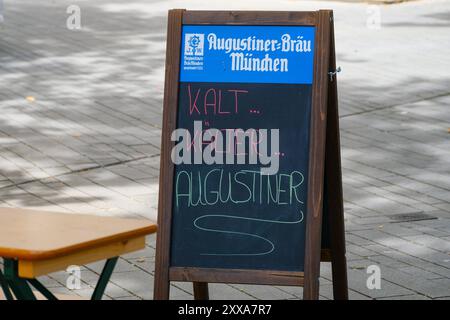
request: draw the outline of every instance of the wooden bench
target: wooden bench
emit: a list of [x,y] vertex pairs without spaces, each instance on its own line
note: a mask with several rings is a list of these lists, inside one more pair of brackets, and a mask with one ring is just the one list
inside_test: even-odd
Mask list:
[[81,265],[101,260],[107,260],[105,266],[92,296],[93,300],[101,299],[119,256],[131,252],[143,249],[145,245],[145,236],[152,233],[156,232],[156,225],[149,220],[128,219],[76,214],[72,214],[10,208],[0,208],[0,256],[4,261],[4,274],[0,273],[0,284],[7,299],[37,299],[31,288],[30,284],[48,299],[58,299],[35,278],[57,271],[65,270],[69,265]]

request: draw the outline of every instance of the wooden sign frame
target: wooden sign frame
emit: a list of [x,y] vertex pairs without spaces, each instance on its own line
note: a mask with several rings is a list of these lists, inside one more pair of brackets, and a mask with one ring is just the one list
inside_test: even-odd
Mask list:
[[[187,11],[183,9],[169,10],[167,45],[162,139],[159,200],[154,293],[154,299],[169,299],[170,281],[188,281],[194,283],[194,299],[208,299],[208,283],[233,283],[304,286],[304,299],[319,299],[320,261],[332,261],[333,290],[335,299],[348,299],[347,276],[346,268],[343,205],[336,77],[329,73],[335,70],[335,61],[333,15],[332,10],[324,10],[309,12],[230,11]],[[178,103],[182,25],[273,25],[312,26],[316,27],[314,56],[310,134],[309,167],[306,224],[305,255],[304,272],[260,270],[220,269],[189,267],[170,267],[170,259],[174,165],[170,158],[172,147],[176,144],[169,139],[176,126]],[[329,207],[328,212],[330,248],[321,248],[321,240],[323,201],[327,201]],[[327,199],[324,199],[324,188],[328,188]]]

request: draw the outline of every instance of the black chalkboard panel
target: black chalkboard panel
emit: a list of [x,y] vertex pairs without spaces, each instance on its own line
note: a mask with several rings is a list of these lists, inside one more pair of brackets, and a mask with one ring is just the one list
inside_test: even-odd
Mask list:
[[[187,129],[194,138],[194,121],[201,121],[203,131],[210,128],[224,129],[279,129],[279,171],[272,175],[260,175],[261,163],[247,164],[179,164],[175,166],[173,186],[173,213],[170,266],[216,268],[303,271],[305,242],[308,172],[310,115],[311,111],[311,85],[299,84],[212,83],[191,83],[181,82],[179,86],[179,98],[177,118],[177,128]],[[233,141],[226,141],[222,151],[227,152],[237,147]],[[246,151],[252,146],[248,138]],[[209,145],[204,142],[202,150]]]

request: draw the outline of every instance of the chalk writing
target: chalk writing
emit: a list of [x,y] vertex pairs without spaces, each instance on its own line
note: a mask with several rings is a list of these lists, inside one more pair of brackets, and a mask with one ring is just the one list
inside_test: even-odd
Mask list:
[[304,181],[304,177],[302,173],[298,171],[294,171],[287,173],[280,173],[276,175],[261,175],[260,171],[252,170],[241,170],[234,172],[226,172],[222,169],[215,168],[208,171],[204,174],[198,172],[194,173],[190,171],[182,170],[177,173],[175,180],[175,202],[176,206],[194,207],[197,206],[213,206],[219,203],[229,203],[240,204],[251,203],[261,205],[267,205],[271,204],[282,205],[291,205],[297,203],[303,204],[300,195],[300,189]]
[[[195,114],[199,115],[203,113],[205,115],[211,114],[216,115],[222,115],[234,113],[235,114],[239,113],[239,98],[240,94],[245,94],[249,92],[247,90],[231,89],[224,91],[220,89],[210,88],[203,92],[199,87],[194,93],[192,90],[191,85],[188,85],[187,87],[189,99],[189,115]],[[222,105],[222,98],[224,94],[231,94],[234,98],[234,104],[228,108]]]
[[[188,129],[179,128],[173,131],[170,140],[178,142],[173,148],[171,155],[172,161],[176,164],[205,164],[209,165],[214,164],[246,164],[244,163],[268,165],[268,167],[261,167],[261,173],[271,175],[277,173],[279,168],[279,129],[261,129],[257,130],[253,129],[244,130],[239,128],[237,129],[226,129],[225,137],[223,136],[222,131],[215,128],[211,128],[204,131],[202,125],[202,121],[194,121],[193,137]],[[227,144],[226,140],[236,146],[236,151],[225,152],[224,143]],[[270,150],[268,145],[269,137],[268,130],[270,133]],[[192,148],[194,151],[192,156]]]
[[272,224],[297,224],[301,223],[304,219],[304,215],[301,210],[298,220],[287,221],[253,218],[231,215],[211,214],[207,215],[203,215],[194,220],[194,225],[197,229],[208,232],[228,234],[241,236],[259,239],[270,245],[269,248],[263,251],[251,252],[241,253],[243,252],[230,252],[200,253],[200,255],[211,256],[258,256],[267,255],[271,253],[275,250],[275,244],[271,240],[267,238],[254,233],[242,232],[235,231],[223,229],[217,229],[205,226],[202,227],[200,224],[200,220],[221,218],[238,220],[245,221],[260,222]]

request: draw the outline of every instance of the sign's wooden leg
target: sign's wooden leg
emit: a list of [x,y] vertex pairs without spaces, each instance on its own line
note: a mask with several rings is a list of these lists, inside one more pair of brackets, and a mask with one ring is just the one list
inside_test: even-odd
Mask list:
[[174,165],[170,158],[172,142],[170,137],[176,126],[176,113],[178,101],[178,87],[180,50],[181,44],[182,24],[184,9],[174,9],[169,11],[167,35],[166,78],[165,82],[163,124],[161,150],[160,188],[158,210],[158,226],[155,269],[154,299],[161,300],[168,300],[170,292],[170,280],[169,276],[170,256],[171,223],[172,219],[172,188],[166,188],[170,184],[173,178],[174,172]]
[[154,295],[154,300],[168,300],[169,298],[169,292],[170,284],[168,279],[166,280],[159,276],[157,281],[156,282],[157,278],[155,276]]
[[303,298],[306,300],[317,300],[319,297],[319,288],[321,245],[322,216],[323,204],[324,174],[326,144],[329,144],[326,140],[327,102],[329,62],[330,56],[330,22],[332,18],[332,12],[328,10],[320,10],[318,13],[318,23],[316,29],[316,55],[314,63],[314,73],[317,78],[314,82],[312,90],[312,98],[313,104],[310,127],[311,133],[308,184],[307,213],[306,224],[305,255],[305,263],[304,267],[305,279]]
[[194,295],[194,299],[197,300],[209,300],[209,294],[208,283],[204,282],[193,282]]
[[308,280],[308,282],[305,278],[305,282],[303,294],[303,299],[306,300],[318,300],[319,298],[319,277],[317,276],[316,278]]
[[332,269],[333,291],[333,296],[335,300],[348,300],[348,289],[346,265],[346,261],[345,254],[339,254],[334,256],[332,252]]
[[[329,223],[332,271],[333,289],[333,295],[335,300],[348,300],[347,270],[345,252],[345,239],[344,216],[341,166],[340,145],[340,137],[338,107],[337,78],[335,75],[330,81],[328,88],[328,103],[327,124],[325,168],[327,181],[326,183],[328,190],[327,195],[329,199],[325,199],[329,206]],[[330,70],[336,70],[336,65],[333,22],[331,23],[330,54]]]

